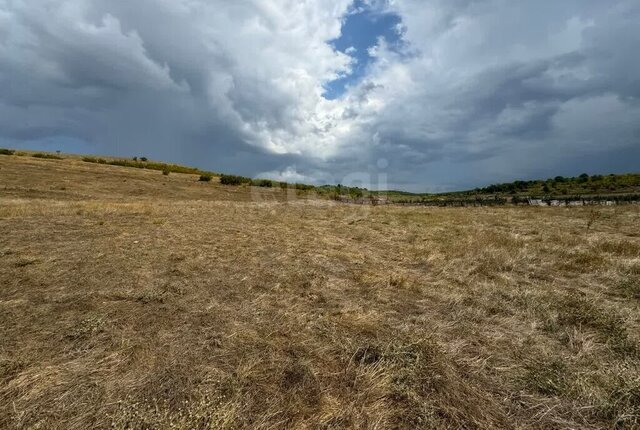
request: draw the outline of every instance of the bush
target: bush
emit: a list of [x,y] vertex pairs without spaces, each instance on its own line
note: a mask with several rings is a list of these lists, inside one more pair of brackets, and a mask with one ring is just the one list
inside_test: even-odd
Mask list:
[[294,185],[296,190],[304,191],[308,191],[313,189],[314,187],[310,185],[297,183]]
[[204,182],[210,182],[212,179],[212,175],[208,174],[203,174],[199,176],[199,181]]
[[245,183],[252,183],[252,180],[249,178],[233,175],[221,175],[220,180],[221,184],[226,185],[231,185],[235,186],[244,184]]
[[165,176],[168,176],[170,174],[170,170],[167,168],[166,168],[162,170],[162,174]]
[[37,153],[32,155],[32,157],[36,158],[45,159],[49,159],[62,160],[62,157],[60,157],[56,155],[41,153]]
[[263,179],[261,180],[257,180],[253,182],[253,185],[256,185],[260,187],[265,187],[270,188],[273,186],[273,182],[270,180]]
[[364,195],[364,193],[362,189],[355,187],[349,189],[349,194],[351,198],[355,199],[362,198]]
[[146,162],[149,160],[145,157],[140,157],[140,161],[145,162]]
[[108,161],[102,158],[88,157],[84,157],[82,160],[86,162],[112,165],[116,166],[136,168],[171,172],[173,173],[202,174],[207,173],[195,168],[172,164],[149,162],[148,163],[143,161],[144,157],[137,161],[137,157],[134,157],[134,161],[126,159],[117,159]]
[[6,148],[0,148],[0,155],[12,155],[16,152],[14,150],[4,149]]
[[107,162],[105,159],[92,157],[84,157],[83,156],[82,161],[90,163],[107,164]]

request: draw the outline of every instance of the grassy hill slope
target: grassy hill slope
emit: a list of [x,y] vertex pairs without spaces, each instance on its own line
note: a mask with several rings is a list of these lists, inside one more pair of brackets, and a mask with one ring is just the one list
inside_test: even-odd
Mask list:
[[170,173],[64,159],[0,156],[0,428],[42,429],[413,429],[417,428],[556,429],[637,428],[640,424],[640,207],[634,205],[596,208],[438,208],[344,205],[329,200],[303,199],[277,188],[223,186],[217,181],[201,182],[198,174]]
[[416,193],[394,190],[372,191],[364,188],[335,185],[314,186],[306,184],[290,184],[264,179],[255,179],[234,175],[216,173],[186,166],[148,160],[144,157],[134,157],[130,159],[115,157],[101,157],[46,153],[30,151],[18,151],[0,148],[0,155],[26,156],[40,159],[59,160],[68,159],[87,163],[161,171],[166,175],[173,173],[179,173],[199,175],[205,182],[217,177],[216,182],[231,186],[246,185],[267,188],[292,188],[300,192],[312,192],[317,197],[357,201],[367,201],[378,198],[383,198],[393,202],[424,202],[442,200],[508,199],[527,197],[567,198],[585,196],[637,195],[640,199],[640,174],[626,174],[594,175],[583,174],[578,177],[566,177],[559,176],[545,180],[514,181],[510,183],[494,184],[486,187],[463,191],[440,193]]

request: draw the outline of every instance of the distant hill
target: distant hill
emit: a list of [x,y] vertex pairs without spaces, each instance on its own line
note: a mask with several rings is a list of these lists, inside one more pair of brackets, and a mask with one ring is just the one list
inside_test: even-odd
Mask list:
[[345,201],[358,202],[381,199],[401,203],[415,203],[439,201],[461,202],[472,200],[492,200],[496,202],[515,201],[524,198],[568,199],[579,197],[631,196],[635,200],[640,200],[640,173],[597,175],[582,174],[576,177],[568,177],[558,176],[544,180],[517,180],[512,182],[495,184],[470,190],[441,193],[414,193],[398,190],[372,191],[365,188],[344,186],[340,184],[316,186],[306,184],[281,182],[264,179],[255,179],[206,171],[196,168],[148,160],[144,157],[123,158],[119,157],[97,157],[67,154],[15,150],[0,148],[0,155],[11,156],[26,156],[49,159],[77,159],[85,162],[162,171],[166,174],[171,173],[181,173],[199,175],[204,178],[220,177],[219,181],[224,185],[293,188],[299,192],[312,192],[321,197]]
[[627,174],[595,175],[591,176],[585,173],[577,177],[567,177],[559,176],[545,180],[523,181],[516,181],[509,183],[496,184],[483,188],[474,189],[473,193],[492,194],[497,193],[501,194],[518,195],[574,195],[597,194],[635,193],[640,192],[640,174]]
[[389,199],[399,202],[415,202],[448,199],[504,199],[509,200],[527,197],[534,198],[560,198],[601,196],[640,195],[640,173],[600,175],[589,175],[585,173],[576,177],[567,177],[559,176],[543,180],[517,180],[512,182],[495,184],[470,190],[442,193],[411,193],[395,191],[386,192]]

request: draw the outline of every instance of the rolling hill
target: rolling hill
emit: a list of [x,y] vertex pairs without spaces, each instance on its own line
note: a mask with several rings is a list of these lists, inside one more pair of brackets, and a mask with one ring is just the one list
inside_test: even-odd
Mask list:
[[201,181],[202,172],[181,173],[82,161],[82,157],[0,156],[0,428],[93,429],[466,428],[501,429],[637,428],[640,423],[640,231],[640,206],[540,208],[522,206],[449,208],[342,204],[295,188],[222,185],[217,176]]

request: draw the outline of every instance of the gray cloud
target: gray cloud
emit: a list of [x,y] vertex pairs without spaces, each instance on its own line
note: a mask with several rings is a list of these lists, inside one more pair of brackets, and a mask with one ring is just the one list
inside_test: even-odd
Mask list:
[[326,42],[337,37],[350,1],[300,2],[245,0],[239,2],[184,0],[67,0],[0,1],[0,143],[15,146],[48,145],[55,149],[69,139],[85,142],[88,151],[108,154],[149,156],[247,175],[268,174],[273,177],[340,182],[354,172],[378,172],[377,160],[386,159],[390,187],[417,190],[437,190],[474,186],[496,181],[549,175],[636,170],[640,167],[640,60],[635,52],[640,44],[640,6],[635,0],[509,2],[505,0],[398,0],[374,5],[397,13],[404,23],[404,53],[386,49],[383,41],[375,50],[376,60],[365,79],[336,101],[322,99],[323,84],[350,70],[350,57],[332,50]]

